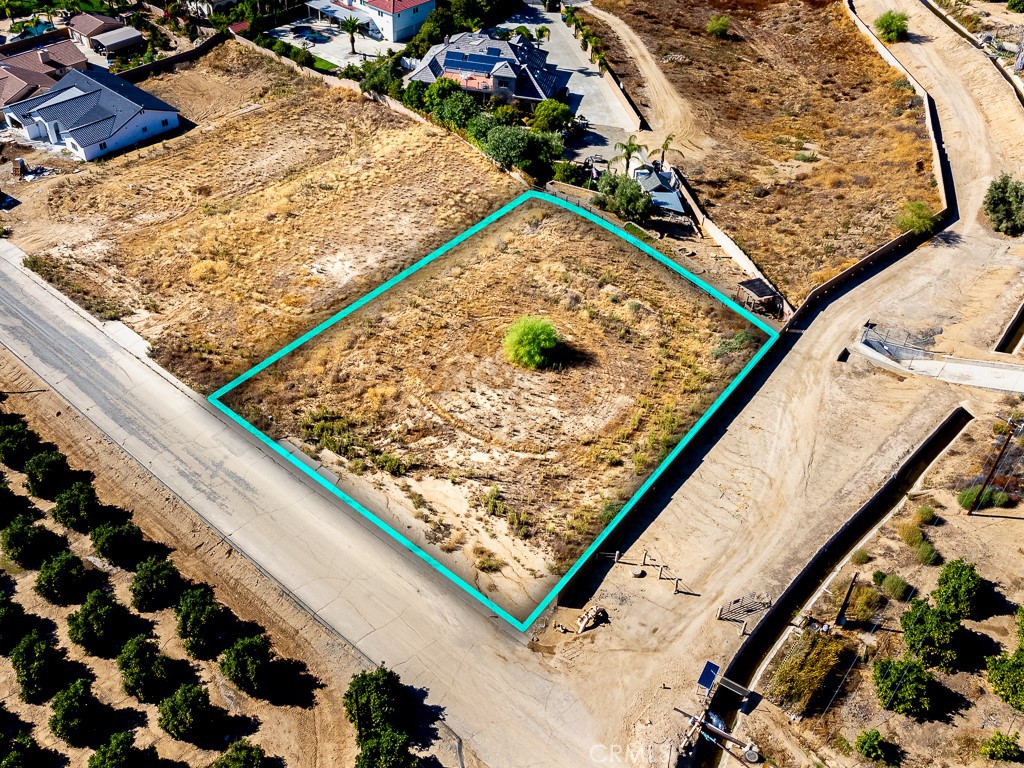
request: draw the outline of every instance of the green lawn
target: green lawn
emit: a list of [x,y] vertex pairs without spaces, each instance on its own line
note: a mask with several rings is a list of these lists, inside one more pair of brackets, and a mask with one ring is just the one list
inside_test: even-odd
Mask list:
[[314,55],[313,58],[313,67],[316,71],[328,74],[338,67],[337,65]]

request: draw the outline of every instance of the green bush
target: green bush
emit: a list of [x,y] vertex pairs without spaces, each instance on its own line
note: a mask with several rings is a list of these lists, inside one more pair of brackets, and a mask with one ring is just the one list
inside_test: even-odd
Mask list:
[[18,422],[0,425],[0,462],[14,469],[22,469],[25,463],[37,450],[39,442],[38,437],[33,431],[29,430],[25,422]]
[[879,592],[871,586],[859,584],[851,591],[850,599],[845,612],[847,618],[856,621],[867,621],[873,618],[878,609],[882,605],[883,599]]
[[929,691],[933,680],[932,676],[917,659],[906,657],[899,660],[884,658],[875,660],[873,667],[873,675],[878,701],[886,709],[912,717],[923,717],[929,713],[931,706]]
[[141,702],[155,702],[165,694],[170,678],[169,660],[159,649],[156,643],[141,634],[128,640],[117,657],[116,663],[122,676],[123,687],[126,693],[136,698]]
[[982,581],[973,563],[968,563],[960,558],[946,564],[940,573],[937,586],[932,595],[938,606],[955,616],[962,619],[970,618],[974,612],[975,603]]
[[988,679],[995,693],[1008,704],[1015,709],[1024,712],[1024,648],[1020,648],[1013,654],[1003,654],[988,658],[987,663]]
[[920,506],[915,512],[914,517],[914,522],[918,525],[934,525],[936,518],[936,514],[932,506]]
[[647,218],[653,209],[653,202],[650,194],[645,191],[638,182],[624,175],[607,173],[598,179],[598,194],[591,200],[597,207],[607,210],[628,221],[636,221],[641,222]]
[[34,590],[48,601],[58,605],[67,605],[81,602],[83,598],[86,575],[85,567],[81,559],[68,550],[64,550],[42,564],[36,578]]
[[878,34],[879,38],[885,42],[894,43],[906,39],[908,35],[908,16],[904,13],[888,10],[876,18],[873,25]]
[[706,25],[706,32],[711,36],[717,39],[723,39],[727,37],[729,33],[730,18],[726,15],[712,15]]
[[79,481],[57,495],[55,505],[52,512],[54,520],[66,527],[81,532],[87,532],[98,524],[98,514],[101,507],[94,488],[90,483]]
[[31,703],[38,703],[47,699],[51,693],[56,671],[64,655],[36,629],[32,629],[15,645],[10,654],[10,660],[15,671],[21,699]]
[[384,666],[380,666],[372,671],[359,673],[353,676],[343,700],[347,719],[356,727],[357,742],[361,744],[372,735],[393,724],[409,722],[411,711],[411,702],[409,692],[402,683],[398,674]]
[[583,169],[578,165],[570,161],[560,161],[553,165],[554,180],[559,182],[576,185],[584,181],[583,174]]
[[1015,732],[1011,734],[1004,734],[997,729],[993,735],[981,743],[980,754],[992,760],[1012,762],[1021,762],[1024,758],[1024,753],[1018,744],[1019,732]]
[[466,132],[469,139],[482,148],[485,148],[486,143],[489,132],[498,124],[493,114],[486,112],[481,112],[470,119],[466,127]]
[[[993,508],[1005,508],[1010,506],[1011,500],[1008,494],[1002,491],[996,491],[990,486],[986,486],[976,509]],[[981,485],[975,485],[961,491],[957,497],[958,504],[964,509],[970,509],[981,491]]]
[[289,56],[296,64],[302,67],[313,68],[314,64],[314,57],[308,50],[294,46],[292,46]]
[[529,144],[528,131],[522,127],[497,125],[488,132],[486,143],[484,148],[487,155],[504,168],[520,167],[531,160],[528,155]]
[[104,523],[94,528],[90,535],[94,550],[96,555],[120,567],[131,570],[136,566],[143,542],[143,536],[140,529],[134,523],[128,522],[122,524]]
[[480,112],[480,108],[476,100],[468,94],[460,90],[442,100],[433,112],[434,119],[439,123],[450,129],[462,129],[466,127],[471,119]]
[[927,667],[936,667],[947,672],[953,672],[958,656],[958,645],[955,641],[961,628],[960,618],[941,607],[932,607],[927,600],[914,598],[900,620],[905,646]]
[[26,568],[37,567],[48,553],[48,546],[51,539],[47,530],[35,524],[34,519],[28,514],[20,514],[0,534],[0,546],[3,552],[9,559]]
[[559,335],[550,321],[542,318],[522,316],[507,329],[502,345],[506,357],[512,364],[529,369],[547,368],[553,361],[555,352],[561,341]]
[[388,724],[360,742],[360,752],[356,759],[355,768],[378,768],[382,766],[395,766],[395,768],[417,768],[420,764],[419,758],[413,755],[410,751],[411,740],[409,735],[398,727]]
[[117,655],[121,650],[126,639],[131,617],[127,608],[119,603],[113,595],[101,589],[90,591],[79,610],[68,616],[68,635],[70,640],[84,649],[88,654],[109,658]]
[[49,728],[54,735],[72,746],[82,746],[84,742],[94,731],[100,706],[91,691],[91,682],[87,679],[82,678],[73,682],[66,688],[55,695],[52,702],[52,714],[49,720]]
[[882,738],[878,730],[863,731],[855,740],[855,748],[861,755],[871,760],[880,761],[884,759],[886,755],[883,744]]
[[908,584],[903,578],[896,574],[887,574],[882,582],[881,589],[890,598],[901,601],[904,600],[910,588]]
[[881,587],[883,584],[888,574],[880,570],[875,570],[872,575],[872,580],[875,585]]
[[918,235],[929,235],[935,232],[936,226],[933,212],[923,201],[915,200],[905,204],[894,220],[895,227],[902,232],[912,232]]
[[129,731],[115,733],[90,756],[88,762],[88,768],[133,768],[155,764],[157,760],[157,754],[155,746],[150,746],[145,749],[140,749],[135,746],[135,738],[133,733]]
[[223,626],[223,608],[215,602],[211,588],[205,584],[187,590],[183,593],[175,610],[177,621],[177,631],[183,642],[186,652],[194,658],[207,658],[213,655]]
[[552,132],[558,132],[567,128],[573,120],[572,110],[565,104],[554,99],[546,99],[536,106],[530,126],[531,131]]
[[[991,182],[984,199],[983,208],[995,230],[1013,237],[1024,234],[1024,182],[1013,180],[1008,174],[1004,173]],[[1024,11],[1024,0],[1011,0],[1007,7],[1011,10]],[[1018,10],[1011,7],[1015,2],[1021,6]]]
[[44,764],[45,754],[31,735],[27,732],[22,732],[13,737],[9,745],[6,755],[0,762],[0,768],[36,768]]
[[26,624],[26,614],[20,604],[16,602],[4,591],[0,590],[0,655],[6,656],[27,631]]
[[139,563],[130,586],[133,607],[142,612],[150,612],[166,608],[177,602],[183,589],[183,583],[177,568],[172,561],[161,557],[153,556]]
[[403,93],[402,100],[403,105],[411,109],[419,111],[423,109],[425,105],[424,98],[427,84],[421,81],[413,80],[406,87]]
[[273,52],[281,56],[287,57],[291,48],[290,44],[282,40],[277,40],[272,47]]
[[924,540],[923,532],[914,524],[910,522],[902,522],[897,527],[897,531],[899,536],[903,542],[912,548],[917,548]]
[[224,653],[220,662],[220,671],[236,686],[252,695],[259,695],[265,691],[271,662],[270,643],[264,635],[237,639]]
[[864,548],[859,548],[852,553],[851,560],[855,565],[863,565],[869,562],[871,558],[868,552]]
[[[265,753],[262,747],[252,744],[248,740],[242,739],[231,743],[225,753],[212,763],[209,768],[262,768],[265,761]],[[401,768],[401,766],[395,766],[395,768]]]
[[460,85],[455,81],[447,77],[440,77],[428,86],[424,93],[424,105],[429,112],[433,113],[441,104],[447,98],[458,93],[462,93]]
[[58,451],[51,450],[37,454],[26,461],[24,467],[26,478],[26,487],[33,496],[51,500],[68,487],[71,473],[66,457]]
[[1024,13],[1024,0],[1008,0],[1007,7],[1008,10],[1013,12]]
[[213,714],[208,691],[204,688],[194,684],[184,684],[158,705],[158,726],[176,740],[190,741],[201,737],[206,731]]
[[915,555],[918,562],[922,565],[930,566],[938,564],[941,558],[934,546],[930,541],[925,540],[917,547]]

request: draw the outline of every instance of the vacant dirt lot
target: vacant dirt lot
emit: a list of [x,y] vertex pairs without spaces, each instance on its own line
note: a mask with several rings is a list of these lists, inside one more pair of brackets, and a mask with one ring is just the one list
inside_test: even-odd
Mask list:
[[[404,530],[411,525],[432,549],[486,589],[498,585],[531,594],[542,577],[565,570],[752,355],[764,336],[750,332],[748,323],[645,254],[576,215],[547,203],[528,203],[422,270],[230,394],[229,404],[279,438],[298,438],[369,483],[384,497],[370,508],[390,511]],[[509,326],[522,315],[548,317],[565,340],[557,369],[529,370],[511,365],[502,354],[502,339]]]
[[94,312],[107,317],[120,316],[153,344],[155,358],[201,391],[209,391],[314,325],[364,288],[366,275],[392,274],[506,202],[519,191],[512,181],[454,136],[400,116],[351,92],[321,86],[230,42],[189,67],[142,84],[181,108],[199,126],[182,136],[104,162],[75,167],[76,173],[5,188],[23,202],[7,218],[17,244],[35,257],[35,268]]
[[[1013,611],[1024,598],[1024,582],[1019,567],[1022,552],[1015,541],[1024,517],[1019,509],[983,510],[978,516],[968,517],[956,502],[956,491],[976,480],[991,452],[993,417],[988,413],[975,421],[923,479],[920,492],[914,494],[864,547],[871,560],[859,566],[849,561],[809,614],[820,622],[834,622],[855,573],[858,581],[847,611],[848,624],[836,634],[850,650],[812,701],[810,715],[797,724],[789,724],[789,714],[766,700],[745,724],[744,731],[759,739],[778,766],[801,766],[825,758],[829,765],[854,765],[859,756],[847,748],[861,731],[875,728],[904,751],[903,765],[943,768],[992,764],[979,754],[980,743],[999,729],[1005,733],[1020,730],[1012,724],[1020,717],[990,689],[984,671],[986,657],[1017,648]],[[920,565],[912,548],[901,539],[901,530],[921,506],[930,506],[938,514],[934,524],[920,526],[945,561],[961,558],[976,564],[979,574],[989,583],[982,588],[975,620],[966,620],[957,672],[951,675],[935,671],[937,685],[931,694],[935,713],[921,721],[883,711],[876,698],[870,663],[856,662],[842,687],[842,676],[853,663],[853,655],[897,657],[904,653],[899,621],[909,603],[886,599],[871,582],[874,571],[898,574],[909,583],[914,597],[926,597],[935,587],[941,564]],[[1001,477],[996,485],[1014,487],[1018,478]],[[773,664],[759,687],[768,688]],[[829,700],[838,688],[840,692],[829,708]],[[791,646],[786,646],[779,655],[785,658]]]
[[[795,305],[812,288],[896,234],[892,219],[907,201],[921,199],[934,209],[938,206],[923,111],[896,72],[883,62],[854,26],[839,3],[750,0],[730,4],[669,2],[656,5],[618,0],[597,0],[596,6],[621,18],[639,35],[713,142],[684,143],[669,157],[686,171],[715,221],[734,238]],[[644,91],[646,82],[609,25],[594,19],[587,21],[605,43],[608,59],[631,91],[655,113],[660,109]],[[731,33],[726,40],[714,40],[704,31],[710,15],[728,14]],[[675,126],[653,126],[664,134]]]

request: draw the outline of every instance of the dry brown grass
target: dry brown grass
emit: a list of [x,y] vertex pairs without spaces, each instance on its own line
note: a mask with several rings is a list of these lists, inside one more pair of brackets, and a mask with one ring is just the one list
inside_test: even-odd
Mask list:
[[[415,477],[422,503],[414,506],[474,538],[480,524],[539,545],[558,569],[564,568],[607,522],[608,511],[630,496],[754,352],[762,337],[752,334],[746,344],[729,344],[734,334],[749,328],[746,322],[643,253],[570,212],[540,202],[527,204],[389,291],[228,395],[233,408],[280,436],[301,437],[350,460]],[[528,371],[512,365],[502,355],[502,339],[507,328],[523,314],[548,318],[566,342],[558,369]],[[445,553],[456,549],[461,541],[446,527],[436,537]]]
[[[686,170],[713,218],[741,245],[792,302],[896,234],[891,219],[907,200],[922,199],[935,209],[938,204],[922,107],[910,104],[913,92],[892,86],[901,76],[882,61],[837,3],[744,1],[723,6],[713,3],[686,4],[675,0],[653,6],[622,0],[599,0],[598,6],[620,16],[635,29],[662,64],[667,76],[692,106],[720,147],[699,161],[671,155]],[[608,45],[608,59],[633,93],[642,87],[613,34],[603,24],[590,24]],[[709,16],[715,13],[729,14],[734,35],[726,41],[713,40],[703,31]],[[796,155],[816,153],[817,162],[801,162]]]
[[164,144],[87,167],[84,172],[31,186],[25,204],[39,213],[16,232],[15,241],[64,265],[67,279],[135,313],[126,321],[154,343],[154,355],[165,366],[201,390],[210,391],[323,319],[384,274],[393,274],[511,199],[520,189],[482,157],[446,132],[412,121],[346,90],[324,88],[236,45],[227,43],[191,68],[162,78],[156,91],[163,96],[236,84],[245,101],[259,99],[259,109],[230,113]]

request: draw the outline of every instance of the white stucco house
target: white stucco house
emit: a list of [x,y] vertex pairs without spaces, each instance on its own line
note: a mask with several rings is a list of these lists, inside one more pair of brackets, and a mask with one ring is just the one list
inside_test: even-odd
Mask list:
[[364,26],[370,36],[393,42],[407,40],[416,34],[428,15],[436,6],[436,0],[309,0],[305,3],[314,17],[321,21],[339,21],[343,18],[351,16],[356,17]]
[[65,147],[74,155],[83,160],[91,160],[123,148],[138,144],[178,127],[178,111],[172,106],[122,79],[103,70],[70,71],[43,95],[30,98],[3,107],[4,119],[8,126],[28,139]]

